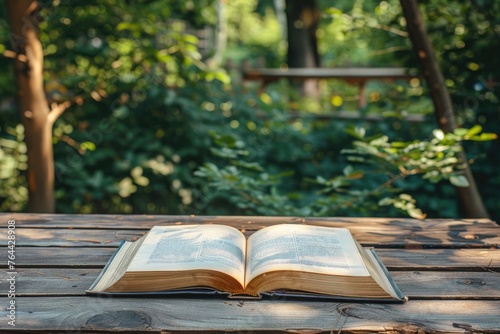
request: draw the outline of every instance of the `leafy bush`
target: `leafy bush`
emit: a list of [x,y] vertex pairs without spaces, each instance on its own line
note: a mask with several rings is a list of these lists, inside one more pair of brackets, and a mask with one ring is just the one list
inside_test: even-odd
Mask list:
[[206,163],[194,174],[207,180],[210,187],[223,193],[224,198],[239,208],[253,214],[272,215],[325,216],[334,216],[365,213],[371,215],[387,215],[387,210],[379,209],[384,206],[391,205],[415,218],[422,218],[426,216],[416,205],[412,196],[404,192],[407,188],[407,179],[412,178],[411,183],[415,183],[416,176],[431,183],[436,183],[445,180],[458,187],[468,187],[468,181],[461,173],[462,163],[459,154],[462,150],[459,143],[466,140],[481,141],[496,139],[496,134],[484,133],[479,125],[469,129],[457,129],[452,133],[445,134],[440,130],[435,130],[433,139],[427,140],[404,142],[390,142],[386,134],[365,138],[365,128],[352,128],[348,131],[356,138],[351,149],[345,149],[341,152],[348,155],[349,162],[360,164],[356,169],[348,164],[339,175],[327,178],[320,176],[305,181],[319,186],[313,197],[309,195],[307,189],[296,189],[290,192],[283,191],[283,184],[290,181],[293,171],[274,174],[270,173],[251,157],[244,142],[230,135],[221,136],[213,132],[214,142],[220,148],[212,148],[212,153],[222,159],[220,167],[213,163]]
[[[45,20],[41,25],[40,36],[46,51],[46,85],[50,101],[72,100],[73,105],[56,123],[54,129],[57,211],[71,213],[229,214],[389,216],[401,215],[402,210],[414,216],[422,216],[418,208],[431,217],[458,217],[452,183],[463,185],[455,143],[463,140],[469,159],[478,160],[472,166],[489,210],[498,219],[500,177],[495,168],[498,163],[498,141],[478,142],[468,140],[478,135],[478,123],[488,132],[499,132],[496,52],[498,41],[491,16],[497,4],[481,3],[478,11],[472,4],[455,2],[445,5],[439,0],[425,2],[431,36],[442,53],[442,65],[462,126],[470,129],[449,135],[432,135],[435,125],[431,118],[419,123],[408,122],[404,116],[416,112],[428,115],[432,109],[424,87],[418,83],[388,85],[371,83],[367,88],[369,103],[359,119],[350,120],[324,117],[324,109],[347,111],[356,101],[354,87],[331,83],[319,103],[290,103],[294,98],[287,85],[270,86],[264,94],[244,94],[222,69],[211,68],[198,50],[196,37],[185,32],[184,18],[199,27],[214,22],[212,1],[196,2],[193,8],[182,2],[169,5],[155,1],[115,5],[113,1],[101,0],[91,4],[77,0],[70,3],[56,1],[42,11]],[[342,65],[357,45],[366,51],[354,54],[356,63],[367,66],[417,66],[406,38],[394,38],[394,31],[404,31],[395,0],[353,8],[351,2],[338,3],[344,11],[327,10],[322,42],[325,64]],[[27,199],[25,179],[26,157],[22,128],[13,101],[12,71],[5,65],[0,72],[0,211],[22,211]],[[284,48],[268,50],[276,41],[270,32],[278,29],[275,23],[263,20],[268,33],[262,41],[255,35],[229,38],[237,43],[244,40],[251,44],[252,56],[267,50],[266,57],[274,67],[280,64]],[[8,49],[6,20],[0,22],[0,53]],[[374,123],[365,117],[370,112],[387,116]],[[375,22],[383,24],[383,29],[367,32]],[[377,52],[384,47],[398,51],[394,54]],[[334,15],[342,15],[347,22],[337,21],[330,20]],[[258,22],[253,15],[246,25]],[[292,114],[291,109],[310,112]],[[375,43],[367,45],[366,36]],[[231,45],[228,54],[237,49]],[[245,58],[240,53],[233,58]]]

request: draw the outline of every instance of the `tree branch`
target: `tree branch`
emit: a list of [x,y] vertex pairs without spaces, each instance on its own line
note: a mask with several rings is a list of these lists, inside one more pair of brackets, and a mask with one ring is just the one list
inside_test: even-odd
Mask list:
[[52,124],[54,124],[57,119],[62,115],[67,108],[71,106],[72,103],[70,101],[66,101],[60,104],[54,103],[51,104],[51,109],[48,115],[48,121]]
[[[437,121],[441,130],[446,133],[453,132],[456,127],[456,121],[450,95],[444,82],[444,78],[437,60],[422,17],[417,0],[399,0],[407,23],[407,27],[413,47],[422,67],[424,76],[428,85],[435,109]],[[482,200],[466,158],[463,149],[459,154],[459,159],[463,161],[467,165],[463,172],[469,183],[469,187],[456,187],[458,195],[460,207],[463,211],[462,215],[468,218],[488,218],[488,214]]]
[[389,26],[376,23],[373,24],[369,23],[367,25],[368,27],[382,30],[393,33],[400,36],[405,37],[409,37],[409,36],[408,32],[403,31],[399,29],[394,28]]
[[375,56],[382,55],[398,51],[404,51],[410,49],[406,46],[393,46],[395,47],[390,47],[385,49],[379,50],[377,50],[370,52],[370,55]]

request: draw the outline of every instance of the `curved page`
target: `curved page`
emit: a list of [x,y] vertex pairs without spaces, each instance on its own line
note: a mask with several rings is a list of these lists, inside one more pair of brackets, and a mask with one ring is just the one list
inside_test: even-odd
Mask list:
[[156,226],[151,229],[137,253],[127,269],[127,272],[140,271],[174,271],[208,269],[226,273],[234,277],[243,285],[245,261],[245,237],[236,228],[220,225],[196,225],[180,226]]
[[353,238],[348,229],[303,225],[284,224],[266,228],[255,233],[249,238],[247,246],[247,257],[246,284],[258,275],[273,271],[284,270],[311,272],[331,275],[370,276],[368,271],[359,253]]

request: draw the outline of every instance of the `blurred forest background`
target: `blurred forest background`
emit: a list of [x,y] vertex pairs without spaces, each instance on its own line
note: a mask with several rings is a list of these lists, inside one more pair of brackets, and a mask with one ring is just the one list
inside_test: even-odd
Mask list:
[[[281,80],[260,90],[257,82],[242,82],[242,67],[287,68],[286,7],[295,1],[275,0],[136,0],[50,1],[41,1],[39,36],[43,46],[45,91],[49,102],[69,106],[53,126],[56,213],[222,214],[365,216],[461,217],[454,187],[466,185],[461,173],[461,163],[457,158],[457,143],[462,141],[484,203],[493,219],[500,219],[500,144],[490,136],[480,133],[500,133],[500,3],[496,1],[425,0],[419,5],[451,96],[460,130],[448,136],[439,131],[425,81],[417,78],[390,82],[370,81],[366,88],[367,106],[359,108],[358,88],[341,80],[320,81],[317,98],[304,97],[297,86]],[[339,0],[333,2],[317,0],[318,20],[315,35],[321,67],[406,67],[414,74],[420,74],[420,67],[410,42],[399,1]],[[0,197],[0,211],[26,211],[28,202],[27,157],[24,128],[17,108],[12,55],[12,38],[7,17],[7,5],[0,3]]]

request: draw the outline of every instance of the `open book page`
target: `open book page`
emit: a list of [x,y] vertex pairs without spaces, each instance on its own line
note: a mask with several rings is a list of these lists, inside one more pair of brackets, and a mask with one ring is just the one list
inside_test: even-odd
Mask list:
[[180,226],[155,226],[150,231],[128,267],[126,272],[141,271],[174,271],[208,269],[226,273],[237,279],[243,286],[244,282],[246,241],[244,235],[234,228],[220,225],[196,225]]
[[124,274],[129,264],[131,259],[135,253],[141,245],[145,238],[145,235],[135,242],[130,242],[126,241],[122,243],[118,250],[113,256],[98,279],[95,283],[89,290],[94,291],[103,291],[118,281]]
[[284,224],[270,227],[261,230],[252,235],[247,242],[247,254],[246,283],[261,274],[272,271],[287,270],[313,272],[334,275],[369,276],[369,273],[359,253],[353,238],[348,229],[303,225]]
[[364,252],[365,256],[364,255],[365,264],[370,274],[377,283],[388,293],[393,297],[398,299],[402,299],[403,297],[397,286],[393,285],[388,275],[385,274],[386,269],[383,266],[378,260],[375,254],[369,249],[363,248],[360,244],[356,242],[356,246],[357,246],[360,252]]

